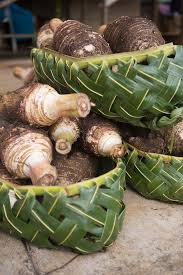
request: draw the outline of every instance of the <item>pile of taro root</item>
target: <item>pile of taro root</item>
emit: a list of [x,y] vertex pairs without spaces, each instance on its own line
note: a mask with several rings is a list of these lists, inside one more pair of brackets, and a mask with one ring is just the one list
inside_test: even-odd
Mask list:
[[[24,86],[17,90],[0,97],[0,157],[1,161],[0,172],[0,177],[18,184],[49,185],[65,185],[78,182],[98,176],[98,166],[100,158],[107,157],[115,159],[124,156],[127,150],[123,143],[123,139],[142,150],[161,153],[166,151],[167,133],[157,133],[139,129],[122,123],[116,123],[93,113],[91,107],[95,105],[84,93],[60,95],[52,87],[37,82],[33,68],[16,67],[13,73],[24,81]],[[92,27],[74,20],[62,21],[56,18],[52,19],[39,30],[36,43],[38,48],[49,48],[69,56],[82,57],[109,54],[119,52],[139,50],[158,46],[165,43],[156,25],[146,18],[122,16],[106,26],[101,26],[97,32],[93,31]],[[180,140],[175,142],[174,153],[179,153]]]

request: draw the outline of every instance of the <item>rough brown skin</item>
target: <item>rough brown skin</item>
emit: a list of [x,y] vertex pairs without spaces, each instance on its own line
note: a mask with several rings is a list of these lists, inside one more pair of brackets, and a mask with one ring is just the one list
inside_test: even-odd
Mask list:
[[46,137],[47,137],[47,135],[45,131],[43,130],[33,128],[23,124],[19,122],[10,123],[9,121],[4,120],[0,118],[0,156],[2,160],[3,164],[4,162],[3,155],[4,149],[13,141],[11,140],[16,140],[16,138],[22,135],[28,131],[32,131],[33,130],[35,132],[40,133]]
[[30,87],[30,85],[16,90],[17,91],[10,92],[4,95],[1,95],[0,98],[0,116],[2,116],[6,117],[7,120],[11,120],[20,119],[25,122],[23,109],[21,106],[21,102],[23,102],[24,98],[30,94],[36,84],[32,84]]
[[3,150],[8,143],[11,139],[15,139],[25,133],[25,132],[33,130],[35,132],[43,134],[46,138],[47,136],[47,135],[45,131],[43,130],[33,128],[23,124],[17,121],[18,122],[11,123],[1,118],[0,119],[0,155],[2,155]]
[[16,177],[12,175],[7,171],[5,167],[0,160],[0,179],[11,182],[12,183],[17,184],[21,184],[21,180],[18,180],[17,177]]
[[79,182],[96,177],[97,175],[97,170],[98,162],[97,158],[94,157],[84,152],[80,149],[76,147],[75,147],[70,154],[66,156],[62,155],[59,154],[55,152],[53,160],[53,164],[57,169],[58,178],[55,184],[56,185],[60,186],[67,185]]
[[60,51],[63,43],[67,44],[66,43],[68,38],[68,34],[70,36],[72,33],[72,37],[74,33],[79,30],[86,30],[90,31],[93,29],[89,26],[81,23],[81,22],[74,20],[67,20],[66,22],[65,20],[61,26],[59,26],[54,35],[53,42],[53,49],[57,51],[58,51],[60,47]]
[[18,178],[31,178],[32,184],[37,185],[52,185],[56,181],[57,175],[55,167],[51,166],[50,163],[52,159],[52,144],[46,134],[43,130],[34,129],[30,127],[22,125],[17,123],[11,124],[6,121],[0,120],[0,158],[3,164],[10,173]]
[[[12,140],[12,139],[16,140],[16,136],[17,137],[23,134],[28,130],[30,131],[33,128],[31,128],[19,123],[14,123],[12,124],[7,121],[0,118],[0,165],[0,178],[11,182],[16,184],[23,185],[28,184],[32,184],[30,179],[20,179],[16,174],[10,173],[9,173],[4,165],[5,162],[4,157],[4,150]],[[33,130],[35,131],[42,134],[46,136],[46,132],[38,130],[39,129]]]
[[163,132],[164,137],[167,150],[167,152],[173,155],[183,157],[183,120],[179,122],[174,126],[166,129]]
[[135,51],[146,49],[153,47],[156,47],[165,43],[165,42],[159,30],[155,24],[150,20],[146,18],[138,17],[122,16],[118,18],[111,23],[107,25],[106,29],[104,31],[104,37],[109,44],[111,48],[114,53]]
[[108,44],[103,37],[99,34],[93,31],[91,27],[74,20],[68,20],[63,23],[63,24],[59,26],[54,35],[53,40],[53,49],[63,54],[76,57],[82,57],[98,55],[106,54],[110,54],[111,50]]
[[166,154],[176,156],[183,157],[183,121],[180,121],[174,126],[161,130],[161,132],[152,132],[147,134],[145,131],[138,134],[137,130],[135,136],[127,137],[127,142],[128,142],[133,146],[140,150],[148,152],[162,154]]
[[165,143],[163,138],[161,137],[148,135],[150,136],[148,138],[140,137],[130,137],[129,139],[129,143],[136,148],[142,151],[148,152],[152,153],[163,154],[165,149]]
[[183,120],[171,127],[163,129],[160,133],[153,132],[144,137],[142,136],[130,137],[128,140],[129,143],[140,150],[148,152],[157,153],[161,153],[176,156],[183,157]]
[[[89,116],[82,120],[81,121],[81,140],[83,147],[86,151],[94,154],[98,156],[103,155],[105,154],[101,154],[99,147],[99,142],[104,135],[104,133],[109,133],[112,137],[113,133],[115,133],[119,134],[119,130],[117,126],[112,122],[104,118],[100,117],[95,114],[90,114]],[[115,158],[121,157],[125,155],[126,151],[125,147],[122,145],[122,141],[121,140],[121,144],[114,145],[109,154],[104,156],[107,156]]]

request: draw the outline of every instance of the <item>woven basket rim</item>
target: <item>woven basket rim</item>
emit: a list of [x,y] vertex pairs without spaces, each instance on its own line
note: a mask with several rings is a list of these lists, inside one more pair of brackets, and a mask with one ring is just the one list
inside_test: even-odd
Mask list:
[[128,143],[124,142],[124,144],[125,144],[127,148],[131,148],[132,150],[136,150],[138,152],[139,156],[146,157],[151,157],[156,159],[158,158],[166,162],[168,161],[169,162],[174,159],[176,159],[182,161],[183,161],[183,157],[173,156],[174,155],[169,155],[154,153],[147,152],[140,150]]
[[86,180],[68,185],[62,186],[53,185],[51,186],[45,186],[25,185],[19,185],[10,181],[2,179],[0,175],[0,186],[4,184],[11,189],[15,189],[21,192],[26,192],[28,191],[33,192],[37,195],[41,195],[46,191],[52,193],[56,193],[60,192],[64,193],[69,196],[73,196],[79,194],[79,192],[82,187],[86,187],[89,188],[95,185],[101,186],[104,184],[104,180],[109,177],[113,174],[117,174],[121,169],[120,167],[122,163],[122,159],[118,158],[115,162],[116,162],[116,166],[112,169],[105,173],[97,177]]
[[31,55],[33,55],[35,51],[39,50],[39,51],[43,50],[44,51],[48,54],[53,54],[54,56],[59,58],[74,65],[80,67],[78,68],[83,69],[87,67],[89,63],[94,62],[92,63],[98,64],[102,63],[105,60],[106,63],[113,65],[113,63],[115,64],[117,59],[123,60],[124,61],[133,58],[135,59],[137,63],[140,63],[146,60],[149,55],[158,54],[162,51],[168,56],[175,53],[175,52],[177,45],[175,45],[171,42],[172,43],[167,43],[163,45],[157,46],[159,47],[153,47],[148,49],[135,51],[131,52],[114,53],[106,55],[94,56],[85,57],[81,58],[72,57],[67,55],[62,54],[58,52],[48,48],[40,48],[42,49],[36,48],[32,48]]

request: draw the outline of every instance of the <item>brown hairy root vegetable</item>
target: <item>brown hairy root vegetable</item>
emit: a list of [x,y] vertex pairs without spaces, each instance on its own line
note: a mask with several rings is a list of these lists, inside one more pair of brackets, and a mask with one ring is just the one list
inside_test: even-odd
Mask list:
[[59,50],[59,47],[61,52],[62,47],[62,43],[64,47],[64,42],[66,46],[66,44],[68,37],[68,36],[73,35],[76,31],[81,30],[79,31],[83,30],[92,31],[92,29],[91,27],[80,22],[75,20],[66,20],[68,21],[64,21],[62,25],[58,28],[54,35],[53,42],[53,49],[58,50]]
[[97,176],[98,161],[97,158],[90,155],[75,147],[67,156],[65,155],[61,155],[57,153],[54,154],[54,158],[53,163],[57,169],[58,173],[57,181],[56,181],[55,185],[66,185],[75,183],[89,179],[93,178]]
[[111,53],[111,50],[108,44],[105,40],[100,34],[93,31],[92,32],[92,28],[75,20],[68,20],[64,22],[59,26],[54,34],[53,41],[53,49],[62,53],[66,55],[77,57],[83,57],[97,55],[107,54]]
[[10,119],[19,119],[23,122],[31,125],[44,126],[48,126],[54,124],[59,118],[63,116],[80,117],[84,117],[88,115],[91,109],[91,105],[88,96],[82,93],[74,94],[59,95],[53,88],[48,85],[38,83],[34,83],[30,85],[4,95],[0,96],[0,115],[6,117]]
[[79,119],[77,118],[62,117],[64,118],[60,118],[50,129],[50,136],[55,142],[55,148],[58,153],[63,154],[68,154],[71,150],[72,144],[79,138],[80,132],[79,123]]
[[17,184],[21,183],[17,180],[17,177],[13,176],[10,174],[2,163],[1,161],[0,163],[0,178],[4,180],[5,181],[10,181],[16,184]]
[[24,81],[25,84],[30,84],[32,82],[36,81],[36,76],[34,72],[34,68],[32,66],[30,67],[25,68],[20,66],[16,66],[13,72],[14,76],[15,76],[20,79]]
[[161,130],[161,132],[152,132],[147,135],[149,136],[132,136],[128,138],[128,142],[135,147],[140,150],[153,153],[157,153],[160,154],[160,153],[173,155],[182,157],[183,155],[183,120],[171,127]]
[[123,144],[122,145],[122,140],[117,127],[114,123],[108,120],[93,114],[91,114],[81,122],[82,126],[81,137],[83,148],[89,152],[91,152],[99,156],[113,157],[114,158],[123,157],[126,152],[126,150]]
[[18,178],[30,178],[34,185],[52,185],[56,181],[57,175],[55,167],[51,166],[50,164],[52,160],[52,144],[50,140],[45,133],[45,132],[20,125],[13,125],[5,121],[1,120],[0,123],[0,157],[2,162],[5,166],[9,173],[10,173]]
[[121,17],[113,21],[112,23],[108,24],[104,32],[104,37],[109,44],[111,48],[114,53],[123,52],[127,52],[140,50],[147,49],[152,47],[156,47],[165,43],[165,42],[157,26],[150,20],[146,18],[140,17],[121,16]]
[[174,126],[169,128],[168,128],[163,131],[163,135],[165,140],[166,148],[167,146],[167,151],[171,154],[177,156],[183,156],[183,120],[179,122]]
[[149,133],[148,137],[139,137],[141,136],[134,137],[130,137],[129,139],[129,143],[136,148],[142,151],[148,152],[152,153],[163,154],[165,150],[165,142],[163,138],[162,137],[150,134]]
[[46,24],[41,27],[37,35],[36,42],[36,44],[38,48],[42,48],[44,47],[52,49],[52,46],[54,33],[58,27],[62,24],[62,22],[61,20],[57,18],[54,18],[51,20]]

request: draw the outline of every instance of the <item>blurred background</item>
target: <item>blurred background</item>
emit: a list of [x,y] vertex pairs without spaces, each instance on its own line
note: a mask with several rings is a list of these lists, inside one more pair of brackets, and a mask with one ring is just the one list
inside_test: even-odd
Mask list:
[[31,1],[27,0],[0,0],[0,56],[25,56],[29,54],[31,48],[34,44],[36,32],[45,22],[54,17],[58,17],[63,20],[70,19],[75,19],[90,25],[97,29],[100,25],[105,24],[122,15],[141,16],[145,16],[153,20],[159,27],[167,42],[172,41],[177,44],[183,44],[183,18],[182,14],[183,8],[183,0],[135,0],[131,1],[127,0],[57,0],[48,1],[42,0],[35,0]]

